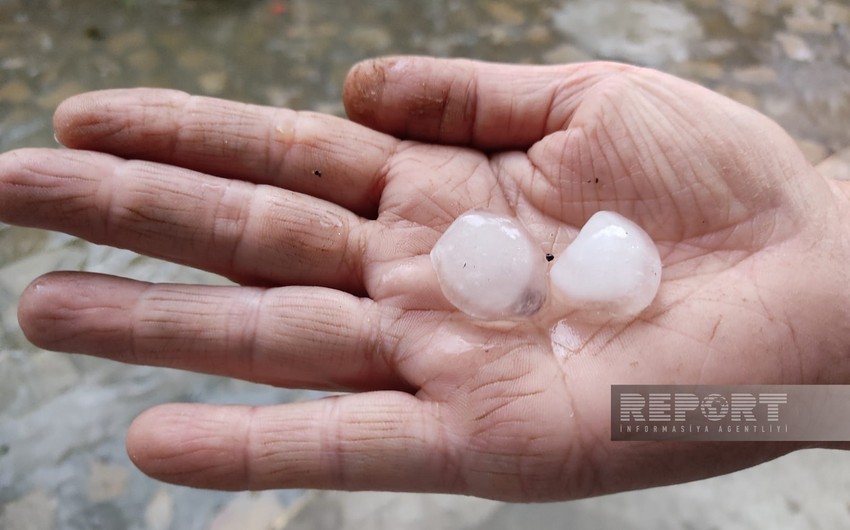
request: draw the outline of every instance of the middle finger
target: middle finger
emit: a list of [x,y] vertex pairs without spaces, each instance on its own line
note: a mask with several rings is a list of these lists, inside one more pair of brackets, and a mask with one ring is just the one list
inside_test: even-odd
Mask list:
[[368,222],[340,206],[312,197],[274,187],[224,179],[162,164],[124,160],[100,153],[35,149],[14,151],[0,156],[0,221],[66,232],[93,242],[112,245],[214,272],[244,283],[288,285],[297,284],[320,285],[363,294],[362,255],[368,231],[378,229],[379,224]]

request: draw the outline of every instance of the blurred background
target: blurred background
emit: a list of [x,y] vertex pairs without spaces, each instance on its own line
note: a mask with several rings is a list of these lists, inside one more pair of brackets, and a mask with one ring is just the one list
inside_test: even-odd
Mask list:
[[[696,81],[767,114],[786,128],[817,169],[835,178],[850,178],[850,2],[846,0],[560,0],[408,1],[273,0],[0,0],[0,152],[24,146],[55,146],[50,117],[57,104],[71,94],[107,87],[158,86],[257,103],[344,115],[339,93],[347,69],[358,60],[382,54],[411,53],[527,63],[557,63],[606,58],[655,67]],[[57,269],[98,271],[152,281],[223,283],[214,276],[117,250],[92,245],[67,236],[0,224],[0,529],[166,529],[448,528],[835,528],[850,527],[850,454],[826,451],[801,452],[749,470],[701,482],[544,506],[515,505],[451,496],[289,491],[232,494],[193,490],[156,483],[133,468],[124,451],[124,432],[134,416],[151,405],[173,401],[262,404],[307,399],[317,395],[168,370],[125,366],[102,360],[40,351],[26,342],[16,322],[16,301],[26,284],[42,273]]]

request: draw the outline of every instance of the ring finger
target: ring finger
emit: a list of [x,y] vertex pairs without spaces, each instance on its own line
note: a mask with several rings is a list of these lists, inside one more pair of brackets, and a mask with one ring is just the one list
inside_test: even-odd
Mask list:
[[411,385],[396,372],[399,335],[394,331],[399,311],[330,288],[286,287],[274,289],[155,284],[90,273],[53,273],[36,280],[22,295],[19,310],[20,325],[31,342],[44,348],[105,357],[124,362],[169,367],[234,377],[277,386],[340,390],[411,389]]

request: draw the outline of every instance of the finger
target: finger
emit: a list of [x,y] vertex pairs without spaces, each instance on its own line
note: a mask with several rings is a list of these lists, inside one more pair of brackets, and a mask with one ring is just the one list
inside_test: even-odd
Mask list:
[[382,172],[397,143],[395,139],[345,120],[326,115],[251,105],[204,97],[194,97],[178,91],[153,89],[123,89],[88,93],[68,99],[55,112],[54,125],[58,141],[69,147],[107,152],[121,157],[156,161],[184,167],[211,174],[281,187],[328,200],[367,216],[374,216],[381,193]]
[[599,81],[629,66],[612,63],[587,63],[553,66],[508,65],[466,60],[454,60],[419,57],[389,57],[362,62],[354,66],[345,81],[344,98],[347,113],[354,121],[398,137],[449,144],[459,144],[487,150],[511,148],[526,148],[550,132],[563,129],[580,102],[583,93]]
[[395,339],[390,328],[390,311],[372,302],[330,289],[295,287],[271,289],[150,284],[115,277],[82,273],[54,273],[36,280],[23,294],[19,305],[19,323],[30,341],[43,348],[98,356],[129,363],[169,367],[229,376],[279,386],[338,390],[387,389],[411,389],[394,370]]
[[0,155],[0,221],[66,232],[94,242],[129,248],[138,252],[222,274],[239,281],[284,284],[312,284],[363,292],[360,264],[368,224],[347,210],[327,202],[290,191],[208,176],[191,171],[153,163],[128,161],[99,153],[49,150],[21,150]]
[[144,473],[160,480],[189,486],[229,490],[287,488],[314,488],[352,490],[445,491],[456,486],[452,476],[455,467],[436,405],[421,402],[408,394],[397,392],[375,392],[335,397],[309,402],[257,408],[231,406],[187,405],[166,405],[149,410],[135,420],[127,436],[128,455]]

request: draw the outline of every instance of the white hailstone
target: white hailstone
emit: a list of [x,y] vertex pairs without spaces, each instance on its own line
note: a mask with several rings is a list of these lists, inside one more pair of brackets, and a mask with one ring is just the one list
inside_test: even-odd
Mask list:
[[648,306],[655,297],[661,280],[661,262],[657,248],[647,233],[635,223],[615,212],[601,211],[593,215],[584,226],[577,237],[559,257],[552,267],[550,273],[551,282],[563,295],[570,306],[596,312],[604,316],[623,318],[636,315]]
[[435,244],[430,255],[443,294],[456,307],[468,315],[481,319],[499,319],[528,316],[538,311],[546,299],[547,288],[545,255],[523,227],[515,219],[480,211],[470,211],[457,218]]

